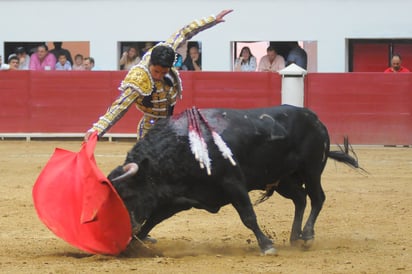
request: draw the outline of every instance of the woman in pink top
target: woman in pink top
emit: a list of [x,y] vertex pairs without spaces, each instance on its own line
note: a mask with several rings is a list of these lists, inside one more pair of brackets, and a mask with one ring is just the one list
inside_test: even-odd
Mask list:
[[41,45],[37,47],[37,49],[36,53],[32,54],[30,58],[30,62],[29,69],[32,70],[53,70],[55,69],[56,59],[54,55],[48,52],[48,48],[47,45]]

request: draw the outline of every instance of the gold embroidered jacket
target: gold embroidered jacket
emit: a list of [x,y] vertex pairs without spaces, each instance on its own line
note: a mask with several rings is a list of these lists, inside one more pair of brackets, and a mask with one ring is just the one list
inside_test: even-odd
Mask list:
[[[149,67],[151,50],[149,50],[143,57],[139,64],[131,68],[119,88],[122,93],[112,104],[105,114],[97,121],[89,131],[98,131],[99,138],[112,127],[126,112],[134,102],[138,109],[144,113],[143,117],[138,126],[138,136],[143,137],[144,135],[158,119],[164,118],[172,115],[174,106],[178,97],[181,97],[182,85],[178,71],[173,67],[162,82],[153,80],[149,71]],[[164,42],[158,43],[155,47],[159,45],[166,45],[170,46],[175,50],[184,42],[200,32],[215,25],[217,21],[213,15],[200,20],[196,20],[182,28],[176,32]]]

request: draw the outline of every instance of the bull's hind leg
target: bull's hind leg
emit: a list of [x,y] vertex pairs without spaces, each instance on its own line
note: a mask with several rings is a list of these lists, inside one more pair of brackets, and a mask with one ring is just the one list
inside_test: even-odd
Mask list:
[[279,186],[276,190],[279,194],[286,198],[290,199],[293,201],[295,208],[294,217],[292,225],[292,228],[290,236],[290,242],[293,246],[298,240],[302,239],[302,225],[304,213],[306,206],[306,192],[301,183],[300,180],[291,180],[293,181],[288,180],[284,181],[283,180]]
[[255,212],[251,203],[250,198],[246,189],[238,185],[241,183],[237,182],[236,183],[224,184],[226,187],[225,192],[229,197],[231,203],[237,211],[244,225],[251,230],[252,230],[257,240],[262,253],[262,254],[267,255],[272,255],[276,254],[276,250],[273,246],[273,242],[263,233],[258,225]]
[[315,235],[314,230],[315,223],[318,216],[322,208],[323,204],[325,200],[325,195],[323,190],[321,186],[321,181],[320,176],[314,176],[310,178],[306,181],[306,189],[307,193],[310,198],[311,202],[311,211],[307,221],[303,229],[302,234],[302,239],[310,245],[311,240],[313,240]]

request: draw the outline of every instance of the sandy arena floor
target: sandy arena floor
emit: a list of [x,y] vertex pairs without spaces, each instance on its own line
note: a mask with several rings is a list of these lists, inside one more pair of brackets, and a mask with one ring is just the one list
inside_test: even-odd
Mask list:
[[[87,254],[71,246],[51,233],[37,217],[33,205],[31,193],[34,182],[56,146],[78,152],[81,141],[38,141],[2,140],[0,146],[0,273],[242,273],[412,273],[412,241],[408,236],[412,230],[412,148],[355,147],[361,165],[371,173],[366,176],[340,163],[329,161],[323,177],[323,185],[326,195],[326,202],[317,222],[315,244],[307,251],[290,247],[288,240],[293,214],[292,202],[276,195],[256,207],[257,218],[265,233],[272,237],[278,250],[278,256],[261,256],[255,238],[250,231],[243,226],[237,214],[231,206],[226,206],[217,214],[210,214],[204,211],[194,210],[180,213],[155,227],[151,235],[158,239],[158,243],[146,247],[134,245],[126,255],[118,257]],[[132,146],[131,142],[102,142],[97,143],[96,157],[99,167],[106,173],[123,162],[126,153]],[[256,200],[260,193],[252,192],[252,200]]]

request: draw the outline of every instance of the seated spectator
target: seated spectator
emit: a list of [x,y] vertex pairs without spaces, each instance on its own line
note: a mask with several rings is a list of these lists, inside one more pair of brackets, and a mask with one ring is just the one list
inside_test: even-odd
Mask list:
[[287,66],[293,63],[306,70],[307,68],[307,54],[305,50],[301,48],[297,42],[292,42],[290,46],[291,46],[291,49],[288,54],[286,62],[286,66]]
[[195,46],[191,46],[188,51],[188,55],[183,63],[182,68],[182,70],[196,71],[200,71],[202,70],[201,65],[201,55],[199,49],[199,47],[194,45]]
[[83,64],[84,70],[90,71],[94,69],[95,63],[94,58],[90,57],[86,57],[85,59],[84,57]]
[[176,54],[180,55],[182,59],[182,64],[184,59],[185,60],[187,56],[188,52],[188,41],[184,41],[186,42],[181,43],[177,49],[176,50]]
[[270,46],[267,49],[267,55],[263,56],[259,62],[258,71],[265,72],[267,71],[276,72],[284,68],[285,66],[285,62],[284,58],[280,55],[278,55],[274,47]]
[[84,70],[83,61],[83,55],[79,54],[76,54],[75,56],[74,63],[72,67],[72,70]]
[[62,53],[65,54],[66,58],[70,63],[70,64],[74,64],[73,63],[72,57],[70,51],[62,47],[63,42],[53,42],[54,48],[55,49],[50,50],[50,53],[54,54],[56,61]]
[[18,70],[19,68],[19,59],[16,54],[11,54],[8,59],[8,64],[3,64],[2,62],[1,55],[0,58],[0,70]]
[[58,70],[62,70],[67,71],[72,70],[72,68],[71,64],[67,59],[66,55],[64,53],[60,53],[59,58],[58,56],[58,61],[55,66],[55,69]]
[[256,56],[255,58],[253,55],[249,47],[243,47],[240,53],[239,58],[236,59],[234,69],[236,71],[255,71],[257,66]]
[[152,42],[145,42],[145,45],[142,49],[141,47],[141,52],[140,56],[143,57],[144,55],[145,54],[146,54],[148,50],[152,48],[154,45],[154,43]]
[[27,55],[26,49],[23,47],[17,47],[15,51],[16,54],[19,59],[19,70],[28,70],[29,68],[30,61],[30,57],[28,53]]
[[130,47],[127,51],[123,53],[121,58],[119,62],[120,66],[122,70],[128,70],[139,63],[141,59],[140,59],[137,48],[135,47]]
[[55,68],[56,60],[55,56],[51,53],[48,52],[48,48],[47,45],[43,44],[44,45],[39,45],[36,52],[31,55],[29,69],[32,70],[54,70]]
[[402,60],[400,55],[398,54],[394,54],[391,60],[391,67],[388,68],[383,72],[388,73],[406,72],[410,72],[409,69],[406,68],[401,65],[402,64]]

